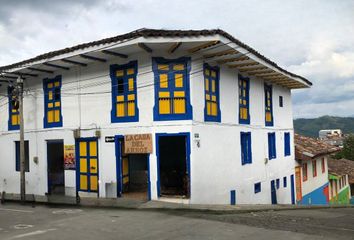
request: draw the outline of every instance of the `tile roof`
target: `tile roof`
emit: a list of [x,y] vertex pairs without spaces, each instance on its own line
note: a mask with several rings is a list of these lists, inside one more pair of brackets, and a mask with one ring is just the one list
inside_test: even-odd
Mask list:
[[329,173],[341,176],[348,174],[350,184],[354,184],[354,161],[349,160],[345,159],[333,159],[329,158],[328,161],[328,169]]
[[252,48],[221,29],[205,30],[171,30],[153,29],[149,29],[143,28],[132,32],[96,41],[81,44],[71,47],[55,51],[50,52],[19,62],[9,65],[0,67],[0,71],[4,71],[23,66],[25,64],[29,64],[34,62],[39,61],[58,56],[60,55],[87,48],[121,41],[134,39],[140,37],[150,38],[153,37],[189,37],[210,36],[218,34],[226,38],[232,42],[242,47],[280,71],[294,77],[301,79],[311,86],[312,84],[310,81],[303,77],[287,71]]
[[337,152],[341,149],[339,147],[333,146],[320,140],[295,134],[295,156],[296,160],[310,160],[322,155],[326,155]]

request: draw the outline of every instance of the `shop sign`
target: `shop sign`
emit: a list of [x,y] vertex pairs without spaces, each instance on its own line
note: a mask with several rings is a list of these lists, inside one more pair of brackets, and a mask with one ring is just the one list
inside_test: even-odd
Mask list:
[[75,170],[75,145],[64,145],[64,169],[67,170]]
[[124,150],[125,154],[140,154],[151,153],[153,152],[152,145],[152,134],[136,134],[132,135],[125,135],[124,138]]

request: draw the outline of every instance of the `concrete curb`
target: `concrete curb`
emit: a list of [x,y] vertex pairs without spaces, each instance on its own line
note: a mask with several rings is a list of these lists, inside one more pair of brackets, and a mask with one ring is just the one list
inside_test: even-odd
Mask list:
[[[297,205],[233,205],[235,206],[227,205],[214,205],[182,204],[158,201],[151,201],[147,202],[123,199],[87,198],[80,198],[80,203],[76,203],[76,197],[60,196],[56,197],[50,196],[26,195],[26,204],[55,206],[58,207],[62,206],[69,207],[92,208],[105,208],[127,210],[152,211],[179,212],[187,212],[215,214],[231,214],[270,211],[297,210],[302,210],[340,208],[352,208],[354,205],[313,205],[309,206]],[[17,203],[21,203],[19,194],[1,194],[2,205],[7,203],[5,202]]]

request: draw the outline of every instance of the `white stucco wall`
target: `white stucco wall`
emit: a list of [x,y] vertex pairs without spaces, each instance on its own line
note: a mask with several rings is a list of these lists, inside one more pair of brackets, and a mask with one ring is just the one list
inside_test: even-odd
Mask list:
[[[327,156],[324,157],[320,157],[315,159],[316,160],[317,168],[317,175],[315,178],[313,175],[313,170],[312,161],[306,161],[307,165],[307,181],[303,181],[303,172],[301,171],[302,172],[301,176],[302,186],[302,195],[304,196],[309,193],[310,193],[328,183],[328,173],[327,160]],[[322,173],[322,169],[321,164],[322,158],[326,159],[325,160],[325,172]]]
[[[30,172],[26,173],[27,193],[43,195],[47,192],[47,173],[46,140],[63,139],[65,145],[74,144],[73,129],[81,128],[81,137],[93,137],[96,129],[101,131],[99,142],[99,179],[100,185],[99,196],[106,197],[105,183],[116,183],[116,164],[114,143],[104,143],[105,136],[145,133],[153,133],[154,153],[150,154],[151,199],[157,199],[157,167],[155,143],[155,133],[168,133],[191,132],[191,203],[230,204],[230,190],[236,190],[236,204],[262,203],[267,204],[271,203],[270,181],[280,179],[280,187],[277,191],[278,203],[291,203],[291,188],[290,175],[294,173],[293,127],[292,118],[291,95],[290,90],[273,84],[273,101],[274,127],[264,127],[264,81],[251,77],[250,86],[250,105],[251,125],[238,125],[238,96],[237,71],[221,66],[220,83],[220,97],[221,123],[204,123],[204,83],[202,73],[202,61],[197,56],[193,58],[190,80],[191,102],[193,109],[193,121],[153,122],[154,87],[139,88],[144,85],[153,83],[153,75],[151,65],[151,56],[141,52],[131,56],[126,60],[117,59],[107,63],[92,64],[87,67],[72,67],[70,71],[56,72],[53,76],[62,75],[62,104],[63,128],[43,129],[44,104],[42,88],[42,78],[26,82],[25,87],[33,90],[25,98],[25,137],[30,143]],[[111,99],[111,81],[109,75],[109,64],[123,64],[131,60],[138,60],[138,97],[139,123],[110,123]],[[4,104],[0,108],[0,191],[19,194],[19,173],[15,171],[15,141],[19,138],[18,131],[7,131],[8,105]],[[240,131],[250,131],[252,135],[252,164],[241,165]],[[276,132],[277,158],[264,163],[268,153],[267,132]],[[65,170],[66,193],[72,196],[75,192],[75,170]],[[284,132],[291,132],[291,156],[284,157]],[[193,133],[199,133],[201,146],[197,148]],[[261,181],[261,192],[254,194],[254,185]],[[283,96],[284,108],[279,107],[279,95]],[[164,56],[165,52],[156,51],[153,56]],[[98,95],[82,95],[91,92],[105,92]],[[283,177],[287,177],[287,187],[283,188]],[[38,165],[33,162],[34,156],[39,158]],[[167,58],[176,58],[179,56],[175,54]],[[8,101],[2,99],[1,103]]]

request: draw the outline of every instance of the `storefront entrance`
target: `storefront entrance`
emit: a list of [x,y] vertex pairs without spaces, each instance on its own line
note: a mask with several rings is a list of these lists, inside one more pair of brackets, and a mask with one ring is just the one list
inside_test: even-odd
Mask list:
[[189,133],[182,133],[180,134],[157,134],[156,139],[157,143],[158,169],[158,195],[161,197],[184,198],[190,198],[190,178],[189,155],[190,152],[189,147]]
[[124,150],[125,143],[124,142],[124,137],[120,136],[116,136],[116,149],[117,171],[117,196],[136,200],[141,200],[145,201],[150,200],[150,192],[149,169],[149,154],[145,153],[135,154],[126,154]]
[[47,162],[48,170],[47,168],[48,176],[48,194],[63,195],[65,194],[64,183],[64,147],[62,139],[57,141],[47,141]]

